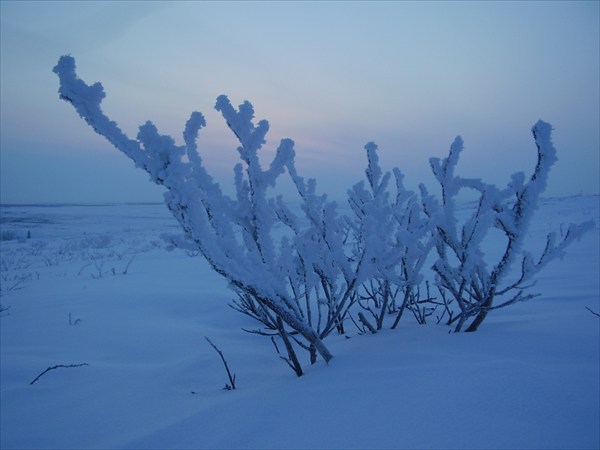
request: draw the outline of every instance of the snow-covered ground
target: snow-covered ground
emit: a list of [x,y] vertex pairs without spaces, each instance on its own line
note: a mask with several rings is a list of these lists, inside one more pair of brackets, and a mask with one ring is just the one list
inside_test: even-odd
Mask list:
[[[600,319],[585,308],[600,312],[599,253],[599,200],[597,196],[544,200],[531,228],[532,245],[541,245],[546,233],[568,223],[594,219],[597,227],[569,249],[563,261],[553,261],[537,278],[538,299],[493,312],[477,333],[449,334],[449,328],[433,323],[420,327],[406,315],[398,329],[367,336],[348,326],[346,336],[332,336],[326,341],[335,358],[328,366],[320,361],[299,378],[279,359],[269,339],[241,331],[256,324],[226,306],[233,297],[224,280],[210,270],[204,260],[179,250],[168,252],[159,235],[179,231],[164,205],[1,206],[1,284],[1,345],[1,448],[534,448],[600,448]],[[218,355],[203,338],[207,335],[223,352],[236,378],[237,390],[222,390],[228,378]],[[82,364],[86,366],[52,369],[30,384],[48,366]]]

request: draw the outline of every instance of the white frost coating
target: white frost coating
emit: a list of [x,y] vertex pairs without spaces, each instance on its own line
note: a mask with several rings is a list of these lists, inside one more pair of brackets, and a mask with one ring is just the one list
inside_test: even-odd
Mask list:
[[361,286],[358,292],[358,302],[361,308],[369,314],[374,323],[363,313],[359,320],[372,332],[382,328],[387,314],[392,314],[396,316],[391,328],[396,327],[405,310],[415,307],[418,288],[423,279],[421,270],[433,245],[431,219],[420,213],[418,200],[414,193],[406,190],[402,182],[403,176],[399,169],[392,169],[395,180],[395,197],[387,190],[392,173],[381,171],[376,145],[371,142],[364,147],[367,153],[368,166],[365,172],[368,190],[364,182],[356,183],[348,193],[350,206],[355,216],[349,223],[354,236],[355,258],[363,257],[360,275]]
[[[535,294],[525,293],[532,277],[551,260],[562,255],[565,247],[591,228],[592,223],[586,223],[579,226],[571,226],[561,241],[557,243],[554,234],[549,234],[546,249],[536,263],[532,255],[522,250],[532,216],[537,207],[540,195],[545,190],[550,169],[557,159],[551,136],[552,126],[540,120],[531,128],[536,143],[538,160],[534,172],[526,184],[524,174],[520,172],[513,174],[507,188],[501,191],[495,186],[486,184],[476,179],[463,179],[453,174],[462,146],[462,140],[458,137],[452,146],[448,157],[443,160],[431,159],[432,170],[442,189],[442,204],[428,200],[424,204],[425,210],[437,226],[436,245],[439,258],[434,265],[439,287],[450,294],[459,307],[458,314],[450,319],[450,323],[456,322],[456,331],[461,330],[466,319],[475,317],[467,331],[475,331],[489,311],[520,301],[534,298]],[[481,247],[489,232],[494,227],[505,233],[506,241],[505,250],[491,270],[487,270],[487,262]],[[455,197],[462,188],[472,189],[480,194],[477,208],[458,230],[456,218]],[[515,279],[507,280],[509,271],[515,260],[520,258],[521,272]],[[423,197],[427,193],[423,187]]]
[[[89,86],[76,76],[74,58],[63,55],[54,69],[60,80],[59,96],[73,105],[80,116],[100,134],[150,174],[151,180],[166,187],[165,202],[185,232],[185,239],[168,238],[169,242],[201,253],[218,273],[225,277],[238,296],[232,306],[263,324],[260,333],[279,336],[287,354],[285,360],[299,376],[303,372],[294,350],[294,343],[309,351],[313,363],[318,352],[327,362],[332,357],[322,340],[335,330],[343,334],[349,320],[372,333],[381,328],[389,315],[394,315],[392,327],[396,326],[406,309],[421,323],[439,306],[448,322],[460,331],[467,320],[474,319],[466,331],[475,331],[490,310],[534,297],[525,291],[532,277],[551,260],[562,256],[565,248],[590,228],[591,224],[573,225],[560,239],[550,233],[545,250],[538,259],[522,250],[532,216],[556,158],[549,124],[539,120],[532,129],[538,152],[537,166],[528,181],[523,173],[515,173],[503,190],[477,179],[460,178],[455,172],[464,145],[460,135],[455,139],[446,158],[432,158],[429,163],[443,193],[439,201],[421,185],[418,194],[405,189],[399,168],[386,173],[380,168],[377,145],[371,141],[364,146],[367,158],[366,180],[355,184],[347,193],[352,215],[339,215],[336,204],[317,192],[315,180],[300,177],[295,166],[294,141],[282,139],[269,166],[262,169],[258,152],[266,142],[269,125],[265,119],[254,124],[254,108],[246,100],[236,110],[226,96],[218,96],[215,106],[239,141],[238,151],[241,162],[234,167],[235,198],[225,195],[204,167],[196,140],[206,121],[200,112],[192,112],[183,130],[184,146],[178,146],[172,137],[162,135],[151,121],[140,126],[135,140],[128,137],[102,112],[100,105],[105,93],[100,83]],[[294,183],[300,200],[299,210],[286,205],[282,196],[273,196],[271,190],[286,171]],[[491,229],[501,230],[507,244],[497,261],[488,261],[482,249]],[[479,199],[473,213],[459,223],[456,198],[463,188],[477,192]],[[429,254],[434,247],[438,256],[432,267],[438,295],[433,296],[422,272]],[[520,261],[520,274],[511,279],[507,274],[516,261]]]
[[206,122],[204,116],[199,112],[195,111],[190,116],[190,117],[186,123],[183,135],[186,146],[188,157],[195,165],[200,166],[201,164],[201,160],[196,143],[200,129],[206,126]]
[[[226,278],[235,290],[249,296],[281,320],[277,325],[281,336],[287,336],[283,323],[299,334],[328,362],[332,355],[323,344],[318,332],[311,328],[292,286],[290,287],[282,273],[298,273],[298,258],[282,258],[277,254],[273,231],[275,215],[267,195],[267,190],[294,160],[293,141],[286,139],[282,141],[269,168],[263,171],[260,166],[257,152],[265,142],[265,137],[269,127],[267,121],[261,121],[255,126],[253,122],[254,112],[251,104],[245,101],[236,112],[225,95],[219,97],[216,106],[240,142],[238,151],[244,164],[236,166],[235,181],[237,190],[236,201],[224,195],[203,166],[196,142],[199,131],[206,125],[204,117],[198,112],[192,113],[183,132],[185,146],[177,146],[171,137],[160,135],[154,124],[147,122],[140,127],[136,140],[128,138],[117,125],[103,114],[100,104],[105,95],[101,83],[88,86],[76,76],[74,58],[63,55],[54,69],[60,80],[59,94],[61,98],[71,103],[82,118],[100,134],[150,174],[153,181],[166,187],[165,202],[184,230],[187,238],[186,245],[192,242],[215,270]],[[298,250],[289,247],[290,241],[286,239],[284,248],[286,252]],[[303,270],[314,273],[316,267],[304,265]]]

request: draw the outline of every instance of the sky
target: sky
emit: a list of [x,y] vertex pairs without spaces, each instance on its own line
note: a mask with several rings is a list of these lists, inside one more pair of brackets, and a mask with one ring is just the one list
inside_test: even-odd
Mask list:
[[364,178],[366,142],[377,142],[383,169],[401,168],[407,188],[416,190],[420,182],[435,187],[428,158],[445,156],[456,135],[461,135],[466,145],[456,172],[504,187],[514,172],[533,173],[537,155],[530,128],[540,118],[552,124],[559,161],[552,170],[546,196],[600,194],[600,14],[598,1],[440,2],[271,2],[14,1],[0,0],[0,88],[1,92],[0,141],[0,203],[73,203],[162,201],[163,188],[150,184],[148,176],[84,123],[69,104],[58,99],[58,80],[52,69],[61,55],[69,54],[76,58],[79,76],[89,84],[100,80],[106,92],[102,110],[133,138],[144,121],[153,120],[161,133],[171,135],[181,144],[184,125],[192,110],[202,111],[208,124],[201,134],[198,145],[206,165],[227,192],[233,184],[233,165],[237,162],[236,141],[213,106],[218,95],[226,94],[235,106],[248,99],[254,106],[257,120],[268,119],[271,128],[260,160],[267,166],[281,138],[291,138],[296,142],[297,166],[301,176],[316,178],[318,189],[340,200],[348,188]]

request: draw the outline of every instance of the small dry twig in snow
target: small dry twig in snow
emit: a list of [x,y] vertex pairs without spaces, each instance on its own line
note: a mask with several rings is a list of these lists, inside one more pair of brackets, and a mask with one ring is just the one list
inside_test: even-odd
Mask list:
[[594,315],[598,317],[600,317],[600,314],[599,313],[594,311],[590,308],[586,306],[585,308],[589,311]]
[[36,382],[46,373],[51,370],[59,368],[70,368],[77,367],[86,366],[89,364],[85,363],[84,363],[79,364],[63,365],[61,364],[49,367],[38,375],[34,380],[30,382],[30,385],[32,385]]
[[220,356],[223,363],[227,372],[228,377],[230,382],[230,384],[226,384],[224,389],[229,390],[235,389],[235,374],[232,376],[227,363],[222,352],[209,338],[205,336],[205,338],[207,341],[215,350]]

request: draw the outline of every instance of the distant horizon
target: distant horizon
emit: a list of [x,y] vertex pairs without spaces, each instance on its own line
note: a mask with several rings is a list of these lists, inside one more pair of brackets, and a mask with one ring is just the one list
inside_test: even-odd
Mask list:
[[[74,206],[90,207],[103,206],[114,206],[141,205],[139,206],[148,205],[163,205],[166,203],[159,201],[108,201],[104,202],[56,202],[16,203],[0,203],[0,207],[51,207]],[[600,197],[600,194],[588,194],[583,193],[571,195],[557,196],[542,195],[539,201],[556,200],[564,200],[572,198],[589,197]],[[477,200],[459,200],[459,204],[469,204],[474,202]],[[296,203],[300,204],[302,202],[299,198],[298,200],[292,200],[288,203],[292,204]],[[336,199],[329,199],[335,202],[340,206],[342,202]]]

